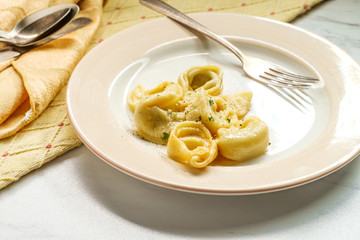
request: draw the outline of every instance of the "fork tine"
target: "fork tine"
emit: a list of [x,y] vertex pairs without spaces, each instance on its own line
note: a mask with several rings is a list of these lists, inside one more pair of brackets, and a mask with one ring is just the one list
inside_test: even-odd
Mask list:
[[305,100],[303,97],[299,97],[298,93],[295,92],[298,91],[302,91],[300,90],[284,88],[280,88],[272,86],[270,86],[268,87],[290,104],[305,114],[311,112],[311,110],[312,102],[309,96],[306,96],[310,99]]
[[281,78],[276,76],[275,78],[271,76],[259,75],[259,76],[267,81],[266,84],[268,84],[279,87],[283,88],[300,89],[307,89],[311,87],[313,86],[311,85],[313,84],[304,82],[305,83],[300,83],[298,82],[285,80]]
[[273,77],[277,78],[282,80],[279,80],[283,82],[294,83],[305,83],[311,85],[318,82],[320,80],[316,79],[307,79],[307,78],[303,76],[303,78],[298,78],[288,75],[290,74],[285,74],[276,72],[271,69],[268,69],[271,71],[267,71],[264,73],[272,77]]
[[292,91],[294,94],[295,95],[300,99],[309,104],[312,104],[311,98],[310,97],[305,91],[297,89],[293,89]]
[[309,102],[303,98],[294,90],[287,89],[283,89],[287,94],[293,101],[298,103],[299,104],[303,107],[305,107],[306,104],[305,103],[309,104]]
[[285,76],[291,77],[295,79],[297,79],[297,81],[301,81],[303,80],[314,83],[319,82],[319,79],[312,77],[305,76],[291,73],[286,71],[281,70],[277,68],[270,68],[268,69],[276,73],[281,74]]

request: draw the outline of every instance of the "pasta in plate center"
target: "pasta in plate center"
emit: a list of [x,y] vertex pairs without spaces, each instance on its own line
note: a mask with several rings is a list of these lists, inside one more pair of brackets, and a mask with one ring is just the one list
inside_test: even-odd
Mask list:
[[220,95],[223,88],[223,72],[217,65],[206,65],[193,67],[181,73],[177,82],[163,82],[154,88],[149,90],[144,89],[141,85],[136,86],[130,93],[127,100],[129,108],[134,114],[134,124],[139,134],[145,139],[154,143],[166,145],[169,157],[188,166],[196,168],[203,168],[210,164],[216,158],[219,153],[225,158],[236,161],[245,161],[265,153],[269,142],[269,133],[267,125],[257,117],[253,116],[246,117],[251,107],[252,92],[243,92],[231,95]]

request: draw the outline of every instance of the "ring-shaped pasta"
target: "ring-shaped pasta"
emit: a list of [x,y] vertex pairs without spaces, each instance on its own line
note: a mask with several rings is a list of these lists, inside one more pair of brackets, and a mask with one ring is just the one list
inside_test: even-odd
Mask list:
[[232,109],[231,111],[235,113],[238,119],[240,120],[249,112],[251,105],[252,96],[253,96],[252,92],[242,92],[237,94],[231,95],[219,96],[219,98],[222,98],[225,102],[225,104],[229,110]]
[[266,150],[269,144],[269,133],[267,125],[257,117],[251,116],[241,122],[241,125],[236,126],[232,126],[229,128],[223,128],[219,129],[216,136],[216,140],[220,154],[231,160],[244,161],[261,155],[266,152]]
[[199,122],[185,121],[176,124],[171,131],[169,139],[167,145],[167,152],[169,157],[177,161],[185,164],[192,167],[197,168],[204,168],[209,164],[216,158],[218,153],[217,146],[215,141],[208,130],[204,125]]
[[146,91],[141,85],[137,85],[130,93],[128,96],[127,101],[129,108],[134,112],[137,106],[140,101],[145,95]]
[[223,71],[218,66],[214,65],[206,65],[204,66],[198,66],[190,68],[186,71],[182,72],[178,79],[178,83],[180,84],[184,91],[184,92],[189,91],[193,91],[202,87],[209,95],[214,96],[218,95],[222,92],[223,84]]
[[165,145],[171,130],[174,123],[169,116],[168,112],[156,106],[149,106],[142,100],[135,110],[134,115],[134,123],[138,133],[145,139],[152,142]]
[[133,89],[130,93],[128,97],[127,102],[131,110],[134,111],[137,107],[141,101],[146,101],[147,106],[157,106],[163,109],[171,109],[175,107],[179,100],[183,99],[183,92],[182,88],[178,83],[165,81],[160,84],[154,88],[149,90],[145,90],[142,86],[139,85]]
[[188,95],[188,99],[187,105],[184,111],[184,115],[186,120],[191,121],[195,121],[202,122],[208,129],[212,134],[216,134],[216,133],[219,128],[226,128],[232,125],[237,121],[237,117],[234,112],[233,108],[228,108],[225,100],[216,96],[212,96],[208,95],[204,89],[198,89],[200,90],[193,91],[189,97]]
[[129,107],[134,113],[134,122],[138,133],[146,140],[160,144],[167,144],[168,157],[195,168],[203,168],[213,161],[217,156],[218,152],[230,160],[243,161],[259,156],[265,152],[269,143],[269,134],[267,125],[255,116],[242,120],[250,110],[252,95],[251,91],[225,96],[218,96],[222,90],[222,81],[223,73],[221,69],[213,64],[207,66],[193,67],[181,74],[178,79],[178,83],[170,82],[163,82],[151,90],[146,90],[140,85],[134,88],[130,93],[127,100]]

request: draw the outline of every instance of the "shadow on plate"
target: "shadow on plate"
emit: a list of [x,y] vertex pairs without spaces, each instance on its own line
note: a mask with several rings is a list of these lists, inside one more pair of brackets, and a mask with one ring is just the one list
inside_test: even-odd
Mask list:
[[336,208],[339,202],[345,203],[347,198],[343,191],[351,191],[348,181],[355,172],[350,171],[358,161],[353,161],[347,166],[325,178],[303,186],[278,192],[255,195],[233,196],[218,196],[195,194],[171,190],[149,184],[122,173],[103,162],[89,152],[79,162],[79,176],[84,185],[99,203],[111,212],[134,223],[153,230],[181,236],[224,237],[242,234],[246,235],[255,233],[259,234],[280,229],[287,229],[296,227],[302,224],[306,224],[322,214],[330,207]]

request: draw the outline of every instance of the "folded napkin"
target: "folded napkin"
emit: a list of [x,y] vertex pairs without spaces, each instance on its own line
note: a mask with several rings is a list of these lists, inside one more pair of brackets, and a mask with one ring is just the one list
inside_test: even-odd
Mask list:
[[[92,18],[92,24],[38,48],[32,50],[15,60],[0,64],[0,189],[17,180],[27,173],[39,167],[82,143],[78,138],[71,127],[66,112],[66,84],[73,70],[78,62],[88,50],[97,44],[101,44],[102,40],[125,28],[162,15],[142,6],[136,1],[108,0],[103,10],[103,0],[44,0],[40,1],[26,0],[0,0],[0,30],[10,30],[20,19],[36,10],[56,4],[72,2],[78,3],[81,9],[79,16],[86,16]],[[271,0],[253,1],[247,0],[227,1],[214,1],[200,0],[196,1],[176,0],[167,0],[169,4],[186,13],[214,11],[237,13],[260,16],[288,22],[323,0]]]
[[60,154],[69,150],[81,144],[69,123],[66,112],[65,99],[65,86],[74,68],[86,52],[92,38],[99,24],[102,11],[102,0],[45,0],[41,1],[25,0],[0,0],[0,29],[8,31],[23,17],[37,10],[61,3],[77,3],[80,8],[79,17],[88,17],[92,19],[92,23],[87,26],[30,51],[15,60],[5,62],[0,65],[0,175],[0,189],[34,169],[51,160]]

